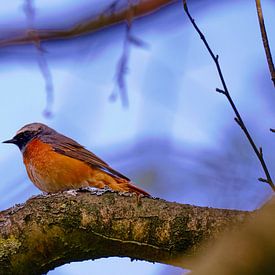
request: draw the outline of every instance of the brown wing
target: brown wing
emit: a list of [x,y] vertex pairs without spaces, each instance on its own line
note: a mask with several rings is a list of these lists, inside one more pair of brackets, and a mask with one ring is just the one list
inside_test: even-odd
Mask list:
[[86,149],[81,145],[75,141],[67,137],[56,132],[54,135],[44,135],[39,138],[44,142],[50,144],[53,148],[53,150],[59,153],[72,158],[77,159],[84,162],[90,166],[96,167],[116,177],[125,179],[130,181],[130,179],[113,169],[105,162],[98,157],[94,154]]

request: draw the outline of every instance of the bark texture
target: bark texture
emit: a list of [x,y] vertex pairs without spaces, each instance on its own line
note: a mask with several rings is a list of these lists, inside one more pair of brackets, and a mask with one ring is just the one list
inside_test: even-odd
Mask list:
[[70,191],[51,195],[42,195],[31,198],[25,203],[0,212],[0,274],[39,274],[44,273],[56,267],[69,262],[113,256],[128,257],[135,259],[171,264],[186,267],[184,260],[196,254],[203,241],[215,239],[221,231],[230,226],[242,223],[251,214],[242,211],[207,208],[175,203],[153,198],[142,198],[138,201],[136,196],[124,195],[108,191],[103,193],[87,191]]

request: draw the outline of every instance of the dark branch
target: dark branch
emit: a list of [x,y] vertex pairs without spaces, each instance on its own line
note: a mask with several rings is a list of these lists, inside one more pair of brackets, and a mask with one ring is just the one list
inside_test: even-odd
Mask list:
[[249,212],[201,207],[168,202],[161,199],[141,198],[139,205],[135,196],[129,196],[108,192],[103,193],[72,191],[62,193],[31,198],[24,204],[13,207],[0,213],[0,274],[39,274],[44,273],[53,268],[69,262],[113,256],[127,257],[188,267],[186,261],[198,251],[203,241],[216,239],[220,232],[229,227],[242,223],[250,216]]
[[232,99],[224,79],[218,59],[218,55],[215,56],[207,41],[205,37],[199,28],[196,24],[195,21],[190,14],[188,9],[187,2],[186,0],[183,0],[183,3],[184,9],[193,26],[198,33],[208,51],[212,58],[216,66],[218,73],[220,79],[224,90],[218,89],[215,90],[225,95],[231,106],[236,116],[235,120],[243,131],[255,153],[261,165],[266,176],[266,180],[265,182],[269,184],[273,191],[275,192],[275,186],[273,182],[263,156],[262,150],[260,151],[256,145],[249,132],[243,121],[243,120],[237,108]]
[[264,19],[261,6],[261,2],[260,0],[256,0],[256,5],[258,17],[261,33],[263,44],[265,51],[266,56],[271,76],[272,82],[273,80],[273,84],[275,87],[275,70],[270,49],[267,35],[265,26]]
[[262,147],[259,147],[259,151],[262,158],[263,158],[263,152]]
[[260,178],[258,178],[259,181],[270,184],[271,183],[267,180],[269,179]]
[[220,93],[225,95],[225,91],[221,89],[217,88],[216,87],[216,91]]

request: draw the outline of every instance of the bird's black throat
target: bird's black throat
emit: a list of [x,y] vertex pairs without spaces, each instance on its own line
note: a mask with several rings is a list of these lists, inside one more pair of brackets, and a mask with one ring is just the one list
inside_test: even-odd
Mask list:
[[28,142],[32,140],[35,136],[36,138],[36,133],[35,133],[31,131],[25,131],[16,135],[10,140],[4,141],[4,143],[11,143],[17,145],[21,151],[23,151]]

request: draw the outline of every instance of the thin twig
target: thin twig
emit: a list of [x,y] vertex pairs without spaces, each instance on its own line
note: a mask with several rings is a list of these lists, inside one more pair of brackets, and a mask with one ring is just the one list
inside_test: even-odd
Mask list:
[[261,2],[260,0],[256,0],[256,5],[258,17],[261,33],[263,44],[265,51],[266,56],[272,80],[275,87],[275,70],[270,49],[267,35],[265,27],[264,19],[261,6]]
[[225,95],[229,102],[235,114],[236,115],[235,120],[240,127],[243,131],[258,158],[260,162],[266,177],[266,179],[260,178],[258,179],[259,181],[268,183],[274,192],[275,192],[275,186],[273,182],[266,164],[263,156],[262,147],[258,148],[252,138],[242,119],[242,118],[230,95],[229,91],[225,82],[218,59],[218,55],[214,55],[214,54],[209,45],[205,37],[195,22],[195,21],[190,14],[187,5],[186,0],[183,0],[183,3],[184,9],[186,13],[192,24],[198,33],[203,42],[212,58],[216,66],[218,73],[220,79],[223,87],[223,90],[217,88],[216,91]]

